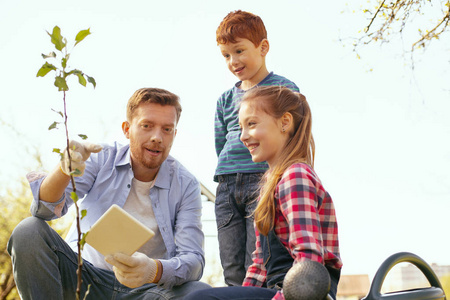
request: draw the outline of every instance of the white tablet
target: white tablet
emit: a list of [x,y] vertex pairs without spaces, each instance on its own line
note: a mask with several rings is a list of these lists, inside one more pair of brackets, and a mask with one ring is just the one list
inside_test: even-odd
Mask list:
[[86,242],[98,251],[105,256],[119,252],[132,256],[131,255],[135,252],[150,239],[154,236],[154,232],[136,219],[120,207],[114,204],[103,214],[91,228],[86,237]]

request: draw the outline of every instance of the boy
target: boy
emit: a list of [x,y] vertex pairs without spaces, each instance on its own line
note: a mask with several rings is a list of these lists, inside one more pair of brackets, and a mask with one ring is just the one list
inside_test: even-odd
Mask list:
[[247,269],[252,262],[251,255],[255,248],[255,234],[252,216],[259,190],[259,183],[268,166],[265,162],[259,163],[254,163],[249,152],[240,140],[240,129],[238,119],[238,107],[241,100],[246,91],[256,86],[283,85],[299,93],[299,89],[292,81],[268,71],[265,62],[265,57],[269,50],[269,44],[265,27],[260,17],[248,12],[238,10],[229,13],[223,20],[216,31],[216,41],[229,69],[239,80],[234,87],[227,91],[218,99],[215,117],[215,145],[218,158],[218,163],[215,173],[214,180],[219,183],[217,188],[215,209],[218,232],[220,254],[226,285],[242,285]]

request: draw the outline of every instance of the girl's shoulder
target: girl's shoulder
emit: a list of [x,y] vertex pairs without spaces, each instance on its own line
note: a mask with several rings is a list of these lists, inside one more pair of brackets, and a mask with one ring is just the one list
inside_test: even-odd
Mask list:
[[308,164],[298,162],[300,163],[294,163],[287,168],[284,172],[280,180],[278,185],[287,184],[291,185],[302,184],[314,185],[321,184],[321,182],[319,178],[312,167]]
[[305,163],[294,163],[286,169],[281,179],[278,183],[276,191],[277,198],[281,198],[285,195],[294,191],[314,191],[321,199],[325,198],[328,194],[323,186],[321,181],[311,166]]
[[317,176],[311,166],[305,163],[299,163],[294,163],[286,169],[282,177],[289,176],[287,177],[296,176],[302,177],[306,175],[313,175],[314,177],[318,177]]

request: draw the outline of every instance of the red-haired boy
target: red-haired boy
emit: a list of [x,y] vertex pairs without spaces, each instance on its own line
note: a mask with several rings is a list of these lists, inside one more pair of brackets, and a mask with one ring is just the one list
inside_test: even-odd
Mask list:
[[238,106],[244,94],[250,89],[257,86],[283,85],[299,93],[299,88],[292,81],[268,71],[266,65],[265,58],[269,50],[269,44],[265,27],[260,17],[248,12],[238,10],[229,13],[223,20],[216,31],[216,40],[228,68],[239,80],[232,88],[224,92],[218,100],[215,116],[215,146],[218,157],[218,163],[215,173],[214,180],[219,183],[217,188],[215,209],[221,262],[224,272],[225,282],[229,285],[242,285],[247,269],[252,262],[251,255],[255,248],[255,236],[252,213],[256,205],[260,180],[268,167],[266,163],[254,163],[249,152],[240,140],[240,129],[238,119]]

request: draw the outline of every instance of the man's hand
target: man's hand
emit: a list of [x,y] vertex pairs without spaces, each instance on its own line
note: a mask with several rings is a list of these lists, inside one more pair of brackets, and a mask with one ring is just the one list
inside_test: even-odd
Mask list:
[[121,253],[117,253],[113,255],[109,255],[105,257],[105,261],[112,265],[113,265],[113,270],[118,281],[124,285],[133,288],[139,287],[147,283],[153,283],[161,270],[158,269],[159,262],[149,257],[142,253],[137,252],[130,256]]
[[[82,176],[84,172],[85,166],[85,162],[89,157],[92,152],[97,153],[102,150],[102,146],[97,144],[87,143],[80,143],[76,141],[72,140],[69,143],[69,150],[71,161],[71,165],[72,171],[73,176]],[[61,161],[61,169],[64,174],[70,176],[69,163],[69,156],[66,148],[64,151],[62,160]]]

